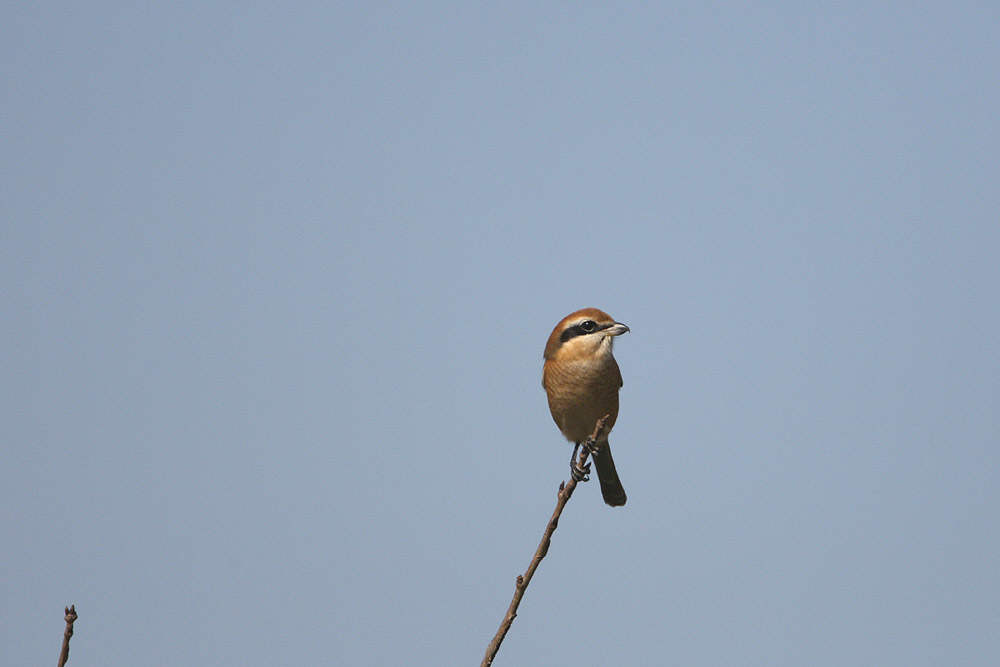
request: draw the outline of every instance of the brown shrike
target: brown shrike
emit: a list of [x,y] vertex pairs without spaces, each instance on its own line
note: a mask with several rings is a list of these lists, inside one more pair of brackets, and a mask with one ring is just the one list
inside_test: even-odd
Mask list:
[[[574,444],[573,475],[579,480],[585,472],[578,469],[575,460],[576,449],[592,434],[599,419],[606,415],[611,415],[606,434],[614,426],[619,410],[619,390],[623,383],[620,371],[612,352],[614,338],[629,331],[628,327],[597,308],[586,308],[566,316],[554,328],[545,346],[542,384],[547,393],[549,408],[555,423],[566,438]],[[604,501],[612,507],[626,504],[626,494],[617,473],[607,439],[592,452]]]

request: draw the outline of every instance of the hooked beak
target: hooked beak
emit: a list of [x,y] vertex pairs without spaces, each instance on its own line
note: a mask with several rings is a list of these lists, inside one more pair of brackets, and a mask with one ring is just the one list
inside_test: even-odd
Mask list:
[[615,322],[614,324],[610,325],[604,330],[604,334],[608,336],[617,336],[626,333],[630,331],[629,327],[623,323]]

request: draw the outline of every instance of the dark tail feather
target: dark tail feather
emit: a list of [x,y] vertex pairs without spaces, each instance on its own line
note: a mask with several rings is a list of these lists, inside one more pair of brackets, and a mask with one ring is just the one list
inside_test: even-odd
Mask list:
[[610,506],[620,506],[625,505],[627,497],[617,472],[611,452],[609,443],[605,442],[599,452],[593,457],[604,501]]

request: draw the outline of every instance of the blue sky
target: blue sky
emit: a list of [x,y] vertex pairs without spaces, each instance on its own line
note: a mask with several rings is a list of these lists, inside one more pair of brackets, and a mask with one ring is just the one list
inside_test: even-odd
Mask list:
[[101,3],[6,6],[0,13],[3,142],[0,244],[3,450],[0,472],[0,646],[9,665],[56,661],[66,603],[80,611],[69,664],[478,664],[549,517],[570,452],[550,419],[540,384],[542,347],[553,325],[573,309],[596,305],[632,327],[615,348],[624,378],[621,417],[611,437],[629,505],[610,510],[592,482],[574,495],[495,665],[990,665],[1000,651],[998,425],[1000,407],[998,221],[1000,15],[990,3],[660,4],[420,4]]

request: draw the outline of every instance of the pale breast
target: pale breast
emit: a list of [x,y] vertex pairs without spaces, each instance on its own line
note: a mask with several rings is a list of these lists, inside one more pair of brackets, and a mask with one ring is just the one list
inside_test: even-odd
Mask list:
[[543,384],[546,390],[551,414],[560,430],[569,441],[578,442],[584,440],[593,432],[596,422],[606,414],[612,415],[609,427],[613,425],[618,413],[618,393],[621,382],[618,367],[613,357],[608,355],[604,358],[584,360],[563,360],[545,363],[543,374]]

